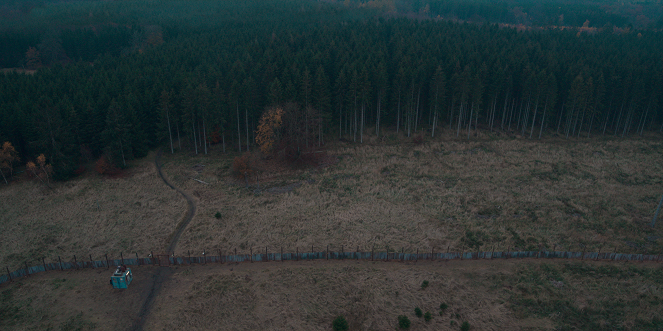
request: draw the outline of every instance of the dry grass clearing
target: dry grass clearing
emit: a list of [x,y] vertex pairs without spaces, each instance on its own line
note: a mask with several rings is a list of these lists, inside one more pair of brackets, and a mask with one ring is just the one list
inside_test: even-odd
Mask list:
[[232,178],[232,156],[214,152],[207,156],[166,155],[165,174],[197,199],[198,212],[179,242],[181,249],[200,252],[204,249],[245,252],[260,249],[309,250],[312,244],[320,251],[329,244],[332,249],[369,250],[373,247],[408,251],[437,249],[468,250],[529,250],[550,249],[580,251],[612,251],[660,254],[663,250],[663,226],[653,229],[648,226],[662,192],[663,176],[663,145],[659,135],[641,139],[600,138],[576,140],[550,139],[543,141],[485,136],[479,141],[463,142],[447,135],[417,146],[402,137],[390,135],[378,142],[370,141],[366,144],[336,143],[327,150],[340,161],[326,168],[284,172],[265,172],[260,175],[260,193],[256,180],[252,177],[246,190],[245,181]]
[[56,271],[36,274],[12,283],[0,285],[0,330],[125,330],[129,328],[147,293],[136,289],[151,287],[151,280],[148,273],[133,267],[134,279],[131,285],[132,290],[125,291],[111,288],[109,281],[112,270],[100,269],[85,269],[60,272]]
[[[413,323],[411,330],[458,330],[462,322],[468,321],[474,330],[545,330],[560,329],[603,330],[607,329],[640,330],[663,326],[663,272],[657,264],[621,264],[568,261],[512,260],[485,261],[464,261],[404,263],[360,262],[267,263],[183,268],[177,271],[161,297],[156,301],[154,313],[145,325],[149,329],[241,330],[260,329],[287,330],[329,330],[333,319],[339,315],[345,316],[352,330],[396,330],[398,315],[407,315]],[[413,314],[416,306],[434,315],[429,323]],[[440,306],[444,302],[448,307],[440,316]],[[429,281],[424,289],[423,281]]]
[[[354,261],[276,262],[221,265],[215,264],[174,267],[172,275],[164,284],[145,325],[147,330],[331,330],[332,320],[339,315],[345,316],[352,330],[396,330],[398,315],[407,315],[412,322],[411,330],[458,330],[462,322],[467,321],[473,330],[654,330],[663,322],[663,273],[659,264],[583,261],[510,260],[447,261],[421,261],[417,263]],[[147,278],[156,267],[133,267],[135,279],[128,290],[113,290],[108,284],[109,271],[102,269],[43,273],[0,286],[0,330],[124,330],[130,326],[138,311],[150,282]],[[414,314],[415,306],[432,313],[433,319],[428,323]],[[449,307],[440,315],[440,306],[443,302]],[[423,281],[428,281],[428,287],[422,288]]]
[[492,283],[498,287],[519,319],[530,318],[551,318],[559,330],[661,330],[663,326],[663,270],[659,264],[652,264],[645,267],[639,263],[586,263],[575,261],[560,261],[555,263],[544,262],[519,265],[512,274],[506,273],[492,276]]
[[[232,153],[222,154],[217,149],[207,156],[184,153],[163,156],[165,176],[195,198],[198,212],[181,237],[176,254],[224,251],[283,250],[334,249],[401,249],[507,249],[610,250],[661,253],[663,230],[648,227],[663,184],[663,146],[659,136],[629,140],[601,139],[574,141],[550,139],[542,142],[486,136],[468,143],[446,135],[418,146],[392,134],[364,145],[337,143],[327,149],[339,162],[326,168],[263,172],[259,188],[253,178],[249,188],[231,175]],[[342,313],[354,329],[365,330],[395,329],[398,315],[409,315],[415,330],[457,330],[464,320],[475,330],[622,329],[630,331],[661,328],[663,275],[659,264],[524,260],[423,262],[418,264],[344,261],[286,262],[178,267],[163,287],[146,324],[146,329],[263,329],[328,330],[334,317]],[[30,180],[0,187],[0,225],[4,231],[0,245],[0,263],[16,269],[24,263],[37,264],[37,259],[93,255],[98,260],[106,253],[116,256],[121,252],[160,250],[186,210],[186,201],[157,178],[152,156],[134,163],[126,178],[106,179],[92,173],[49,190]],[[136,267],[136,282],[129,291],[113,291],[108,284],[109,270],[89,270],[44,273],[0,286],[0,329],[116,329],[130,326],[147,291],[151,267]],[[415,306],[433,313],[433,320],[427,323],[413,314]],[[440,317],[439,304],[450,305]],[[420,288],[425,279],[430,286]]]
[[[155,303],[153,313],[145,325],[146,329],[237,330],[331,330],[332,319],[342,314],[348,321],[351,330],[396,330],[398,315],[407,315],[412,322],[411,330],[457,330],[463,321],[467,321],[477,330],[516,330],[521,324],[497,291],[490,291],[492,284],[488,281],[497,274],[510,273],[514,263],[501,264],[482,261],[475,263],[442,262],[396,263],[343,261],[284,263],[272,262],[222,266],[198,266],[179,269]],[[428,323],[414,314],[415,307],[433,313],[433,319]],[[537,325],[552,325],[547,318],[539,318]],[[440,306],[443,302],[449,307],[440,315]],[[423,281],[428,281],[427,288],[422,288]]]
[[42,256],[47,261],[56,261],[60,255],[63,261],[71,261],[76,254],[79,260],[92,258],[100,261],[106,253],[117,259],[122,251],[127,257],[138,251],[145,258],[150,250],[164,249],[169,236],[186,210],[186,201],[173,190],[169,189],[157,176],[154,164],[154,154],[135,162],[125,178],[107,179],[92,172],[68,182],[54,184],[54,189],[47,189],[40,182],[27,180],[9,185],[0,185],[0,228],[2,232],[0,243],[0,266],[15,269],[23,267],[25,262],[31,265],[40,264]]

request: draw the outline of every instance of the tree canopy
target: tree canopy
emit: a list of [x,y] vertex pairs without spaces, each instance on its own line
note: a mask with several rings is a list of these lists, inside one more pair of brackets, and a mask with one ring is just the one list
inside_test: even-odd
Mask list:
[[[638,24],[624,7],[634,3],[599,2],[609,11],[598,16],[595,2],[582,2],[564,7],[564,21],[571,20],[570,8],[583,8],[568,25],[578,28],[552,28],[561,14],[548,6],[561,4],[556,0],[544,1],[537,5],[519,0],[492,1],[374,1],[320,2],[300,0],[196,1],[42,1],[29,8],[11,2],[0,9],[0,67],[37,69],[31,76],[10,71],[0,75],[0,141],[10,141],[25,162],[34,161],[43,153],[51,163],[56,180],[71,176],[79,163],[103,157],[117,167],[161,144],[206,153],[210,143],[222,143],[243,152],[253,148],[265,109],[278,106],[285,110],[283,133],[299,128],[287,127],[286,122],[302,126],[305,134],[289,136],[302,146],[323,144],[325,137],[339,136],[361,143],[365,134],[380,134],[381,128],[392,128],[408,135],[435,134],[435,130],[447,129],[469,137],[477,130],[505,130],[536,139],[547,133],[581,138],[595,134],[630,135],[660,129],[663,122],[660,100],[663,84],[663,39],[655,24],[660,18],[660,3],[645,2],[647,24]],[[527,22],[515,21],[515,13],[526,13]],[[297,114],[295,120],[287,120],[288,114]]]

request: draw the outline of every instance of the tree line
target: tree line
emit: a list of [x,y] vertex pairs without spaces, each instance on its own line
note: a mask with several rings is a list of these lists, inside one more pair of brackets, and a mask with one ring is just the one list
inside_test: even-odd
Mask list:
[[[261,116],[266,109],[282,108],[284,120],[298,124],[288,126],[302,148],[312,148],[336,138],[362,143],[367,134],[381,136],[386,128],[411,136],[424,134],[434,136],[444,129],[468,140],[476,130],[503,130],[538,140],[545,134],[557,134],[569,138],[605,134],[625,136],[663,129],[663,113],[659,102],[663,80],[663,39],[658,31],[628,30],[619,34],[608,28],[589,33],[578,30],[520,31],[491,24],[464,24],[448,21],[385,17],[378,11],[333,4],[293,0],[265,11],[265,2],[216,2],[218,11],[236,14],[217,17],[210,24],[175,24],[167,18],[156,19],[143,26],[131,26],[141,34],[69,31],[102,44],[106,37],[115,40],[115,51],[74,58],[69,54],[73,46],[61,49],[69,60],[64,65],[56,60],[46,66],[36,45],[25,45],[24,55],[42,66],[33,76],[9,72],[0,77],[0,141],[10,141],[25,163],[44,153],[53,167],[53,179],[63,179],[74,175],[81,164],[103,157],[120,168],[130,159],[141,157],[157,145],[166,144],[171,151],[185,149],[204,154],[216,143],[220,149],[242,152],[254,149]],[[178,1],[164,3],[178,9]],[[190,20],[188,11],[180,14]]]

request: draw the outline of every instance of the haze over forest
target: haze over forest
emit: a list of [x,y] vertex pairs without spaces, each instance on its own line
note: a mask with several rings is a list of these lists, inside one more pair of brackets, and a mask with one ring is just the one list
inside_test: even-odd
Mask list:
[[298,148],[314,149],[331,139],[341,138],[362,143],[364,135],[380,135],[386,130],[403,132],[408,136],[429,135],[447,129],[468,140],[476,130],[502,130],[535,140],[553,134],[575,139],[599,135],[629,136],[662,130],[663,52],[663,10],[660,1],[464,0],[282,1],[28,1],[6,0],[0,3],[0,65],[7,72],[0,76],[0,142],[11,142],[24,163],[44,154],[53,167],[55,179],[74,177],[81,165],[103,156],[117,167],[124,167],[127,160],[144,157],[151,148],[168,145],[169,135],[174,136],[175,147],[205,154],[212,144],[239,151],[255,150],[255,131],[265,108],[282,107],[304,130],[299,133]]

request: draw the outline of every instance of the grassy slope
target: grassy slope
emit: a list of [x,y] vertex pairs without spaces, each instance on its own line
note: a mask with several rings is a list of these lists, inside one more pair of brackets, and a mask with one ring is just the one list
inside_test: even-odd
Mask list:
[[86,269],[62,272],[58,271],[37,274],[12,283],[0,285],[0,330],[126,330],[131,324],[143,300],[143,293],[134,290],[151,284],[149,276],[139,268],[134,268],[134,279],[131,285],[133,291],[112,290],[108,281],[113,270],[99,269]]
[[[282,247],[290,251],[324,246],[369,249],[374,246],[409,250],[452,247],[534,249],[541,247],[576,250],[618,249],[623,252],[661,252],[662,230],[646,227],[656,206],[662,177],[663,149],[658,137],[625,140],[597,139],[576,141],[550,140],[540,143],[517,139],[487,139],[465,143],[446,136],[421,145],[399,144],[395,136],[361,146],[339,143],[329,150],[340,162],[324,169],[290,172],[266,172],[261,175],[262,194],[257,195],[229,176],[232,157],[215,151],[208,157],[182,153],[164,158],[166,175],[197,199],[198,213],[179,242],[177,254],[190,250],[196,255],[205,250],[242,251]],[[157,302],[156,318],[147,322],[157,328],[186,325],[202,328],[211,325],[239,326],[284,325],[299,329],[325,329],[336,314],[346,314],[353,325],[371,329],[391,328],[397,315],[409,314],[417,329],[457,329],[450,322],[466,320],[479,329],[535,329],[556,326],[567,329],[655,329],[662,318],[660,265],[517,261],[487,265],[469,261],[446,270],[446,263],[425,267],[396,264],[289,264],[264,271],[262,264],[234,266],[242,274],[236,275],[226,266],[198,275],[196,269],[181,269]],[[157,179],[152,157],[135,162],[128,178],[104,179],[92,174],[70,182],[57,184],[52,192],[30,181],[0,187],[0,221],[5,231],[0,246],[0,263],[18,267],[25,260],[36,264],[39,257],[102,255],[136,250],[143,255],[162,246],[186,209],[184,201]],[[123,294],[108,302],[107,273],[89,270],[76,272],[40,274],[2,287],[1,329],[60,328],[70,325],[106,329],[118,324],[106,323],[112,302],[121,302]],[[412,315],[415,304],[436,315],[429,325]],[[270,194],[264,188],[282,188],[291,183],[304,183],[287,194]],[[450,303],[452,313],[439,318],[435,311],[441,300]],[[80,297],[89,297],[90,290],[98,294],[95,299],[82,305]],[[423,279],[432,282],[428,290],[421,292],[418,288]],[[189,178],[201,179],[210,185],[201,184]],[[281,317],[284,308],[294,312]]]
[[[600,139],[575,141],[549,140],[542,143],[520,139],[487,140],[476,142],[456,141],[447,137],[421,145],[380,143],[375,145],[336,144],[329,151],[340,159],[337,165],[322,169],[283,174],[271,172],[262,174],[262,188],[283,187],[290,183],[303,183],[301,187],[285,194],[254,194],[257,184],[253,178],[250,191],[242,183],[231,178],[231,159],[214,153],[207,157],[170,156],[170,162],[163,168],[171,179],[197,197],[198,212],[180,242],[180,247],[197,251],[219,249],[223,251],[272,248],[289,251],[325,247],[368,250],[372,247],[414,250],[485,249],[537,250],[541,248],[578,251],[589,250],[660,253],[663,249],[663,229],[648,227],[660,196],[663,179],[663,144],[655,138],[622,140]],[[193,169],[196,164],[206,165],[201,173]],[[205,180],[209,185],[199,183],[189,178]],[[219,211],[221,219],[213,217]]]
[[[156,303],[160,310],[146,325],[154,329],[208,329],[218,325],[223,329],[260,329],[270,325],[277,329],[304,330],[328,330],[332,320],[339,315],[345,315],[353,330],[395,330],[398,315],[407,315],[413,322],[412,330],[457,330],[463,321],[468,321],[474,330],[546,330],[554,328],[565,330],[577,329],[586,330],[653,330],[663,322],[662,275],[660,265],[565,261],[507,261],[423,262],[418,264],[355,262],[338,262],[305,264],[256,263],[249,265],[234,266],[183,269],[174,276],[174,283]],[[414,315],[414,307],[433,313],[433,320],[427,323]],[[450,306],[443,314],[439,314],[441,302]],[[423,290],[421,285],[426,279],[430,284]]]
[[157,176],[154,167],[154,156],[150,155],[143,160],[136,161],[126,178],[106,179],[92,173],[65,183],[55,183],[53,190],[46,189],[40,182],[26,180],[6,186],[0,186],[0,227],[3,231],[0,247],[0,266],[7,266],[12,270],[23,266],[26,262],[30,265],[40,264],[42,256],[48,261],[57,261],[58,255],[65,261],[73,260],[75,254],[79,260],[88,259],[90,254],[94,260],[101,260],[105,254],[118,259],[121,251],[127,257],[138,251],[143,258],[151,251],[164,249],[166,240],[186,210],[186,202],[174,191],[166,187]]
[[[355,261],[277,262],[222,265],[215,264],[174,267],[174,274],[164,285],[145,324],[145,329],[229,330],[268,329],[309,330],[330,330],[332,320],[339,315],[345,316],[353,330],[394,330],[397,324],[397,315],[407,315],[413,323],[410,330],[458,330],[462,321],[468,321],[474,330],[638,330],[657,330],[663,319],[663,277],[660,264],[619,262],[520,260],[511,259],[487,261],[422,261],[415,263]],[[133,267],[135,279],[129,290],[112,290],[107,282],[110,271],[103,269],[44,273],[0,286],[0,330],[124,330],[132,321],[142,302],[140,289],[150,282],[146,277],[154,267]],[[429,323],[414,315],[415,306],[432,313],[434,318]],[[443,314],[439,314],[441,302],[449,305]],[[424,280],[430,283],[424,290],[421,286]]]

